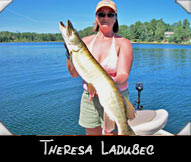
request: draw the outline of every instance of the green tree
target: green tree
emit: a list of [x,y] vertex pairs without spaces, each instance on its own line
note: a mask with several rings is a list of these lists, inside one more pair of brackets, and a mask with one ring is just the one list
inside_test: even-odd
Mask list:
[[[135,36],[136,38],[135,33],[135,25],[133,23],[131,26],[130,24],[129,31],[129,39],[133,41],[137,41],[136,40]],[[123,35],[122,34],[122,36],[123,36]]]
[[[119,30],[118,34],[132,41],[141,42],[151,42],[155,41],[159,42],[168,40],[170,42],[180,43],[184,42],[188,42],[191,38],[191,29],[190,22],[186,19],[182,22],[180,21],[175,23],[171,25],[166,23],[161,19],[159,20],[153,19],[149,22],[145,22],[143,23],[139,21],[138,21],[134,24],[129,25],[131,26],[123,25],[119,26]],[[23,42],[40,41],[63,41],[63,39],[61,33],[54,33],[56,34],[49,33],[45,34],[39,33],[31,33],[27,32],[23,33],[17,32],[15,33],[6,31],[2,31],[1,33],[0,31],[0,42]],[[94,34],[97,32],[93,32],[93,27],[88,27],[78,32],[81,38],[82,37],[90,35]],[[164,32],[166,31],[173,31],[174,35],[169,38],[170,39],[164,38]]]
[[78,31],[80,37],[82,38],[82,37],[91,35],[97,33],[93,31],[93,27],[88,27],[83,30]]
[[146,35],[146,29],[144,24],[139,21],[135,23],[134,30],[134,39],[138,41],[138,42],[141,41],[145,41]]
[[164,40],[164,33],[166,29],[165,30],[165,25],[163,21],[161,20],[159,21],[158,22],[156,26],[155,34],[154,39],[155,41],[160,42]]
[[128,39],[130,39],[131,38],[129,29],[127,25],[122,25],[119,27],[119,31],[118,34]]
[[172,38],[168,39],[170,40],[171,43],[172,41],[176,43],[180,43],[184,40],[184,36],[185,34],[184,33],[184,29],[182,24],[180,20],[179,22],[174,24],[173,27],[174,25],[174,36],[173,34]]
[[183,22],[183,27],[184,31],[183,36],[185,41],[190,40],[191,36],[190,22],[189,24],[189,22],[186,18]]

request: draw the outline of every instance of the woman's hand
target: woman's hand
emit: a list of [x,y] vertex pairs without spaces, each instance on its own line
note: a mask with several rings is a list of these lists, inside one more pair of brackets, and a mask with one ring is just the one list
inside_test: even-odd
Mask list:
[[89,97],[89,101],[92,102],[93,98],[95,95],[96,94],[97,95],[95,87],[90,83],[88,83],[88,87]]

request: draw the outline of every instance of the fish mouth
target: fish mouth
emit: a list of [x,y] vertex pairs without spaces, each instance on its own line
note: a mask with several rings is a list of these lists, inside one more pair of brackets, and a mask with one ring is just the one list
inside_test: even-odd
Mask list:
[[59,26],[60,31],[62,32],[66,32],[67,28],[62,21],[60,21]]
[[70,55],[69,49],[68,48],[70,44],[69,38],[71,34],[72,33],[68,31],[70,31],[68,27],[69,27],[69,23],[67,21],[67,25],[66,27],[62,21],[60,21],[59,26],[64,42],[64,45],[68,55]]
[[72,35],[72,25],[70,21],[68,19],[66,27],[62,21],[60,21],[60,26],[59,24],[60,29],[65,36],[66,38],[66,36],[69,37]]
[[65,26],[64,23],[61,21],[60,20],[59,26],[64,42],[66,48],[68,48],[68,51],[71,51],[75,49],[75,51],[79,51],[77,50],[81,48],[80,44],[81,45],[78,35],[73,27],[72,23],[68,20]]
[[60,26],[61,30],[62,28],[66,28],[66,27],[62,21],[60,21]]

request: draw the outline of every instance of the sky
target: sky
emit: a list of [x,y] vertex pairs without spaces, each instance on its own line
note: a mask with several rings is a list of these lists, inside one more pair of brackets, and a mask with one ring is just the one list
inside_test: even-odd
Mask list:
[[[100,0],[14,0],[4,11],[0,13],[0,31],[21,32],[51,33],[59,33],[59,22],[62,21],[65,23],[69,19],[77,30],[81,30],[87,27],[92,26],[95,20],[95,11],[97,4]],[[129,25],[133,24],[138,21],[144,22],[147,21],[149,22],[153,19],[163,19],[163,21],[167,23],[172,24],[181,20],[188,19],[191,23],[191,14],[189,14],[180,6],[173,0],[112,0],[116,3],[118,11],[118,19],[119,25]]]

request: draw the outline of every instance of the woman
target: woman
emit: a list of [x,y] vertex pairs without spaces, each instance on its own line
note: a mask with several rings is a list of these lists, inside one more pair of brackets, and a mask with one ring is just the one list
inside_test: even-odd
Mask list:
[[[122,94],[128,97],[129,93],[128,92],[128,82],[129,74],[131,69],[133,58],[132,46],[129,40],[120,36],[115,34],[118,30],[117,12],[117,8],[114,2],[109,0],[103,0],[98,3],[96,10],[96,18],[94,30],[99,32],[95,35],[87,36],[82,39],[87,46],[90,51],[95,58],[100,64],[108,73],[112,77],[114,81],[119,87]],[[95,90],[93,94],[89,94],[90,89],[87,83],[83,82],[83,86],[84,90],[81,101],[81,106],[79,124],[86,129],[86,135],[101,135],[104,127],[103,116],[103,109],[100,104],[97,96]],[[73,77],[77,77],[78,74],[74,67],[72,63],[67,58],[67,66],[70,73]]]

